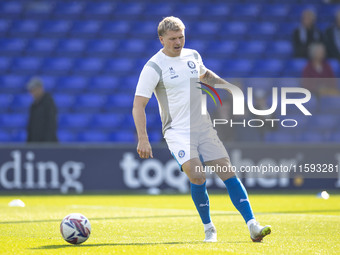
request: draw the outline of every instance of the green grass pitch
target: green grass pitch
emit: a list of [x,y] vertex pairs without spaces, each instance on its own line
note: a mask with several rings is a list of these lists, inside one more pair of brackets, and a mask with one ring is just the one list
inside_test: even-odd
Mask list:
[[[204,236],[203,227],[189,195],[162,195],[158,196],[142,195],[90,195],[68,196],[0,196],[0,254],[7,254],[187,254],[340,254],[340,195],[333,195],[327,200],[319,199],[313,194],[306,195],[280,194],[250,194],[250,199],[257,218],[261,223],[272,225],[272,234],[265,238],[263,243],[251,243],[246,225],[226,195],[218,194],[211,194],[210,199],[212,218],[218,233],[218,243],[203,243]],[[80,245],[70,245],[63,240],[59,231],[59,225],[64,216],[73,212],[79,212],[88,217],[92,226],[92,232],[90,238],[84,243]],[[26,208],[8,208],[8,202],[18,197],[26,203]]]

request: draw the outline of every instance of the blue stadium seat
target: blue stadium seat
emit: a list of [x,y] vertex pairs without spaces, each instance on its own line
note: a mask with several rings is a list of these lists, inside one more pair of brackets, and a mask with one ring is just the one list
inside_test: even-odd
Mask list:
[[240,40],[245,39],[246,36],[248,31],[248,23],[244,22],[227,22],[223,23],[220,31],[221,31],[219,36],[222,38],[228,39],[229,40],[231,39],[236,40]]
[[58,80],[58,84],[56,88],[56,91],[64,93],[81,93],[86,89],[88,82],[88,80],[83,76],[63,76]]
[[262,40],[272,40],[276,34],[277,32],[277,26],[275,23],[269,22],[264,22],[262,23],[253,23],[249,28],[248,33],[247,35],[249,39]]
[[69,113],[71,114],[60,114],[59,123],[59,127],[62,129],[77,130],[75,129],[84,130],[89,126],[89,124],[92,118],[92,115],[83,113],[84,114],[73,114]]
[[10,132],[8,132],[4,130],[0,130],[0,142],[11,142],[11,136]]
[[8,20],[6,19],[0,19],[0,36],[2,36],[6,35],[10,27],[11,23],[9,19]]
[[226,57],[230,58],[230,57],[234,56],[236,49],[238,44],[237,41],[228,41],[222,40],[224,41],[214,41],[210,42],[205,53],[206,56],[217,57]]
[[102,19],[107,18],[111,16],[114,8],[114,2],[107,1],[107,2],[88,2],[82,14],[87,18],[91,18]]
[[[121,93],[125,93],[127,89],[134,92],[139,79],[139,72],[134,75],[124,76],[126,77],[121,77],[120,81],[120,85],[117,87],[118,93],[123,92]],[[141,70],[140,68],[139,70]]]
[[40,55],[47,55],[51,53],[54,49],[56,45],[57,41],[55,39],[51,39],[42,38],[38,39],[32,39],[28,45],[27,47],[27,51],[29,54]]
[[301,87],[301,81],[300,77],[294,78],[288,77],[284,77],[280,79],[277,79],[276,82],[276,86],[279,87]]
[[216,20],[220,22],[220,21],[225,19],[229,16],[231,12],[231,8],[229,3],[216,3],[212,4],[210,3],[206,3],[208,4],[204,4],[203,7],[204,12],[208,13],[209,14],[208,17],[209,20]]
[[86,41],[81,39],[67,39],[65,40],[61,40],[57,48],[56,53],[57,55],[66,56],[77,56],[82,55],[86,48]]
[[26,128],[19,128],[21,129],[16,129],[12,130],[11,135],[11,142],[22,142],[20,143],[27,141],[27,133],[25,129]]
[[190,30],[190,37],[194,37],[202,39],[204,39],[207,37],[209,37],[211,39],[215,38],[219,33],[220,25],[220,24],[221,23],[217,22],[201,21],[203,22],[198,22],[193,25]]
[[276,85],[274,85],[274,80],[270,78],[255,78],[251,79],[246,79],[243,83],[245,89],[252,86],[254,95],[257,95],[258,91],[264,91],[269,95],[267,96],[272,95],[272,87]]
[[301,19],[301,15],[304,10],[306,9],[310,9],[314,10],[315,13],[318,13],[317,6],[316,6],[312,4],[302,4],[296,3],[298,4],[291,5],[291,9],[288,13],[286,17],[286,19],[293,21],[296,21]]
[[121,18],[134,20],[138,20],[138,18],[142,12],[144,8],[142,7],[144,7],[142,2],[121,2],[117,4],[115,9],[114,10],[114,16],[118,18],[119,19]]
[[148,112],[149,108],[150,110],[151,111],[154,113],[158,112],[158,102],[155,96],[152,96],[149,101],[146,108]]
[[22,52],[24,49],[26,45],[26,40],[24,39],[16,39],[12,38],[14,39],[0,39],[0,51],[1,55],[17,56],[22,54]]
[[280,75],[283,68],[283,62],[277,59],[263,59],[261,60],[257,60],[254,65],[253,74],[254,76],[261,77],[277,77]]
[[[300,112],[296,112],[296,114],[293,113],[293,114],[289,111],[287,111],[287,115],[286,116],[282,116],[281,119],[292,119],[296,121],[297,122],[297,126],[290,128],[280,127],[280,130],[287,130],[291,133],[295,133],[295,134],[299,135],[309,129],[310,116],[306,116],[304,115]],[[292,122],[287,122],[287,124],[295,124]]]
[[236,20],[249,21],[254,21],[258,19],[261,8],[261,5],[255,4],[247,4],[241,3],[243,4],[235,4],[233,8],[232,9],[231,14],[232,18]]
[[0,113],[6,113],[13,100],[13,96],[10,94],[0,94]]
[[63,2],[57,2],[53,13],[56,17],[65,18],[69,18],[67,17],[74,19],[79,15],[81,14],[84,6],[82,1],[74,1],[70,2],[66,1],[61,1]]
[[45,90],[49,92],[55,91],[54,90],[54,89],[57,85],[57,77],[55,76],[49,76],[45,75],[40,77],[43,83],[44,87]]
[[120,131],[114,132],[110,135],[110,140],[114,142],[121,143],[133,143],[137,141],[136,137],[134,133],[130,131],[122,130],[124,131]]
[[72,58],[68,58],[64,57],[66,58],[49,58],[45,59],[45,61],[42,67],[43,72],[47,74],[57,74],[61,75],[69,73],[69,72],[73,66],[73,60]]
[[145,9],[142,14],[144,17],[149,18],[155,19],[156,18],[160,19],[164,17],[170,16],[172,15],[173,5],[170,3],[166,3],[164,2],[160,3],[156,3],[150,2],[152,3],[148,3],[145,5]]
[[0,12],[2,17],[6,17],[11,18],[19,17],[22,13],[23,9],[23,6],[22,1],[1,1],[0,4]]
[[32,97],[27,93],[25,94],[19,94],[15,95],[11,105],[10,107],[11,111],[16,112],[28,112],[31,104],[33,101]]
[[129,24],[131,23],[125,20],[119,20],[117,21],[108,21],[103,23],[100,33],[103,37],[108,38],[112,37],[113,38],[126,38],[126,36],[130,30],[131,25]]
[[82,142],[93,143],[98,143],[109,142],[109,134],[101,131],[94,131],[90,130],[92,131],[85,131],[80,133],[78,137],[78,141]]
[[53,96],[55,103],[59,113],[65,113],[69,112],[75,101],[75,97],[74,96],[69,94],[65,94],[55,93]]
[[96,20],[89,20],[85,21],[75,21],[72,28],[71,27],[71,32],[73,36],[90,37],[94,37],[99,33],[101,26],[101,22]]
[[26,5],[25,6],[25,12],[23,13],[24,17],[35,19],[45,19],[51,16],[52,10],[54,9],[54,5],[49,2],[45,1],[40,1],[38,2],[30,2]]
[[295,141],[295,139],[296,139],[294,134],[287,132],[269,132],[265,134],[265,141],[271,143],[280,143],[278,144],[286,143],[290,143]]
[[13,23],[11,27],[10,32],[10,33],[13,36],[24,37],[30,37],[34,36],[37,32],[40,26],[39,21],[33,20],[18,20],[14,22]]
[[290,41],[286,41],[278,40],[280,41],[275,41],[268,43],[268,47],[265,52],[265,54],[267,57],[274,58],[280,58],[282,59],[291,58],[293,54],[293,50],[292,45]]
[[147,126],[151,128],[151,127],[154,128],[160,127],[159,131],[161,131],[161,121],[160,116],[158,112],[154,112],[156,113],[148,113],[146,116],[147,122]]
[[29,79],[25,76],[11,74],[9,75],[4,75],[0,76],[0,85],[1,83],[0,89],[0,93],[14,93],[12,94],[22,93],[26,92],[26,86],[25,88],[26,83],[28,80]]
[[230,60],[226,61],[225,66],[225,70],[226,70],[224,74],[225,77],[236,77],[234,78],[243,77],[249,77],[250,75],[251,70],[253,66],[253,61],[251,61],[247,59],[237,59],[233,60]]
[[96,129],[104,129],[111,130],[115,128],[119,128],[122,123],[123,119],[124,121],[124,115],[122,114],[118,114],[110,113],[108,114],[96,114],[91,124],[92,127]]
[[339,119],[337,115],[331,114],[326,114],[318,115],[314,114],[310,119],[309,127],[313,130],[324,131],[331,131],[336,128],[339,124]]
[[336,114],[340,112],[340,97],[338,96],[325,96],[320,99],[320,108],[322,112],[327,113],[332,113]]
[[287,61],[283,73],[285,77],[300,77],[302,76],[302,72],[307,63],[307,60],[303,59],[292,59]]
[[[204,40],[196,39],[198,40],[193,39],[185,42],[185,48],[193,49],[198,51],[199,52],[205,52],[206,49],[209,50],[207,53],[211,51],[211,47],[207,47],[207,42]],[[158,42],[154,44],[153,50],[157,48],[155,47],[158,46],[158,48],[161,48],[161,46],[160,42]]]
[[263,56],[266,49],[266,41],[261,41],[256,40],[252,41],[243,41],[239,43],[238,48],[237,54],[239,57],[250,58],[257,58]]
[[161,142],[163,138],[163,136],[161,132],[159,131],[152,131],[148,133],[149,139],[150,142],[153,143]]
[[116,52],[123,57],[127,57],[131,56],[132,57],[136,57],[136,55],[140,55],[144,54],[147,48],[146,41],[141,39],[130,39],[132,40],[128,40],[121,42],[121,44],[119,46],[119,52]]
[[73,73],[84,75],[90,75],[99,74],[104,65],[104,60],[101,58],[80,58],[76,60],[74,66]]
[[44,36],[58,37],[62,37],[65,36],[66,33],[68,33],[70,28],[72,24],[72,22],[63,20],[47,20],[43,22],[43,23],[40,30],[40,34]]
[[290,5],[288,4],[270,4],[266,3],[261,11],[261,13],[260,18],[265,21],[277,22],[281,22],[286,20],[286,18],[289,13],[290,9]]
[[327,137],[322,133],[316,132],[303,132],[301,135],[297,140],[302,142],[313,143],[320,143],[325,142],[327,141]]
[[157,26],[158,26],[157,22],[149,21],[143,21],[145,22],[137,21],[132,27],[130,33],[135,37],[147,39],[153,39],[157,38]]
[[88,43],[86,53],[87,55],[99,56],[111,56],[114,52],[116,49],[118,44],[117,40],[109,39],[102,39],[98,40],[93,40]]
[[76,102],[74,105],[74,109],[77,111],[86,112],[94,112],[92,113],[100,112],[101,108],[105,105],[107,98],[105,95],[95,94],[82,94],[78,96],[77,95]]
[[26,128],[27,124],[27,114],[3,114],[1,115],[0,116],[0,126],[3,128],[9,129],[16,128]]
[[104,71],[111,75],[114,74],[118,75],[131,74],[132,69],[133,71],[134,65],[135,63],[133,59],[129,58],[118,58],[114,59],[109,59],[104,68]]
[[13,73],[18,73],[33,74],[38,73],[42,64],[43,60],[42,58],[38,57],[23,57],[21,58],[17,58],[13,61],[11,69],[12,74]]
[[221,74],[223,72],[224,66],[222,60],[218,58],[206,58],[204,61],[204,65],[210,70],[218,74]]
[[0,55],[0,74],[3,73],[7,73],[7,72],[10,67],[12,62],[12,58],[8,57],[1,57]]
[[291,41],[292,36],[295,29],[295,28],[299,27],[299,20],[301,19],[299,19],[294,22],[289,23],[285,22],[279,23],[278,26],[278,33],[275,34],[275,38],[278,39],[283,40],[287,40]]
[[61,143],[68,142],[73,142],[77,141],[77,137],[75,133],[75,132],[70,131],[66,129],[61,129],[63,130],[58,130],[58,135],[57,135],[59,142],[63,142]]
[[335,75],[335,77],[339,77],[340,73],[340,64],[338,60],[336,59],[329,59],[328,62],[331,66]]
[[183,18],[184,20],[193,19],[197,18],[198,17],[202,14],[201,5],[192,3],[184,3],[178,2],[174,9],[173,13],[176,13],[177,16]]
[[102,75],[100,76],[96,76],[92,78],[87,88],[88,90],[99,93],[113,93],[117,87],[121,85],[118,78],[115,76],[106,75]]
[[107,107],[110,109],[122,109],[127,108],[132,109],[133,100],[134,98],[134,94],[132,93],[126,94],[128,93],[122,94],[123,93],[117,94],[119,93],[108,96],[108,100],[106,106]]

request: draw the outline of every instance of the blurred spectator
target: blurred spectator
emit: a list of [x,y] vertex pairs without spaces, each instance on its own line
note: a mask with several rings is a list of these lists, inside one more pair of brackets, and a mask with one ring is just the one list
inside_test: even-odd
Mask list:
[[30,113],[29,120],[27,128],[27,142],[58,142],[57,135],[57,109],[55,105],[54,101],[50,94],[46,93],[43,86],[42,82],[39,78],[35,77],[28,82],[27,88],[34,100],[30,108]]
[[335,21],[333,25],[328,28],[325,32],[325,41],[327,49],[328,57],[340,59],[340,11],[339,9],[336,13],[335,17]]
[[316,17],[316,16],[313,10],[309,9],[303,11],[301,19],[301,23],[300,27],[296,28],[294,31],[293,35],[293,39],[294,57],[308,58],[308,46],[314,42],[321,42],[322,40],[322,35],[320,31],[315,27]]
[[325,79],[328,78],[335,78],[334,73],[331,66],[327,62],[325,59],[326,55],[326,51],[324,45],[320,43],[313,43],[309,48],[309,53],[310,59],[303,71],[302,78],[314,78],[312,79],[304,79],[302,85],[306,88],[313,94],[318,97],[322,95],[326,95],[338,93],[335,79]]

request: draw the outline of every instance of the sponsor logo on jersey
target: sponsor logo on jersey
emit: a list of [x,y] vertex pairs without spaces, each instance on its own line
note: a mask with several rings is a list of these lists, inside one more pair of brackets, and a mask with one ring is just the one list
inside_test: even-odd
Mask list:
[[170,67],[169,69],[170,73],[170,75],[175,75],[176,73],[174,69],[172,68],[174,67]]
[[187,63],[188,67],[192,69],[196,68],[196,64],[192,61],[188,61]]
[[178,153],[178,155],[181,159],[182,158],[185,156],[185,151],[184,150],[180,150]]

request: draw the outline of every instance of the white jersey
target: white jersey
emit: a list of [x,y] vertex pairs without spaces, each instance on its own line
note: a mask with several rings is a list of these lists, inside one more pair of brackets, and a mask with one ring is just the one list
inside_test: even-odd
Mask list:
[[[203,63],[201,58],[197,51],[190,49],[183,48],[179,57],[169,57],[162,52],[162,49],[151,58],[145,65],[140,75],[135,95],[151,98],[153,92],[158,100],[159,109],[161,117],[163,134],[170,128],[176,130],[188,130],[196,128],[201,128],[205,126],[211,126],[211,122],[209,116],[202,117],[201,112],[201,99],[202,91],[196,87],[202,87],[197,82],[200,76],[204,74],[207,70]],[[196,79],[194,83],[192,78]]]

